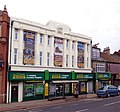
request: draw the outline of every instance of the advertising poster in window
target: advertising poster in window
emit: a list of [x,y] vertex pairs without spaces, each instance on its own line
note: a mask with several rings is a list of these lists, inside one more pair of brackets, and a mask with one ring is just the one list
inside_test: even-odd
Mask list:
[[24,32],[24,45],[23,58],[23,64],[26,65],[34,65],[34,52],[35,44],[34,46],[35,42],[35,33],[28,32]]
[[63,40],[59,38],[55,38],[54,43],[55,48],[54,57],[54,66],[57,66],[62,67],[63,55]]
[[32,84],[25,84],[24,91],[24,95],[25,97],[29,97],[34,95],[34,85]]
[[36,83],[36,94],[43,94],[44,93],[44,89],[43,85],[44,84]]
[[84,68],[84,43],[78,42],[78,48],[77,46],[78,52],[78,60],[77,64],[79,68]]

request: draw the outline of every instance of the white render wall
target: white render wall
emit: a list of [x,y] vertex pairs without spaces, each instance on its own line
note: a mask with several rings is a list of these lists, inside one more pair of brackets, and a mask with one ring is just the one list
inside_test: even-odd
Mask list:
[[[83,35],[75,33],[72,33],[70,28],[67,25],[60,23],[52,21],[49,22],[45,25],[41,25],[41,24],[26,20],[15,18],[13,18],[12,16],[11,21],[14,21],[12,30],[12,34],[11,59],[11,63],[8,64],[11,65],[11,70],[16,71],[41,71],[48,70],[51,72],[70,72],[72,71],[84,73],[91,73],[92,69],[91,68],[91,43],[92,39],[90,37]],[[35,61],[34,65],[23,65],[23,51],[24,47],[23,34],[24,30],[36,32],[35,45]],[[57,37],[64,39],[63,40],[63,62],[63,67],[56,67],[53,65],[54,57],[54,38]],[[83,42],[85,46],[84,55],[84,68],[78,68],[77,65],[77,42]],[[18,48],[17,64],[14,64],[14,48]],[[14,37],[15,29],[17,28],[19,32],[19,36],[18,40],[15,40]],[[40,61],[39,57],[40,59],[39,52],[41,51],[43,52],[43,56],[42,59],[44,63],[43,62],[41,66],[39,63]],[[47,66],[47,52],[51,53],[50,54],[50,66]],[[40,42],[39,34],[44,34],[43,42],[42,44],[38,43]],[[68,67],[66,67],[66,55],[69,55],[69,61]],[[50,46],[47,45],[47,38],[48,34],[50,37]],[[66,48],[66,42],[67,38],[69,41],[69,48]],[[74,55],[74,67],[72,67],[72,55]],[[74,40],[74,49],[72,49],[72,43]],[[10,52],[9,53],[9,63],[10,61]],[[88,60],[88,66],[87,63],[87,58]],[[11,28],[10,31],[11,33]],[[11,36],[11,34],[9,35]],[[11,39],[11,37],[9,38]],[[9,41],[11,41],[10,39]],[[10,49],[8,50],[10,51]],[[61,33],[58,33],[59,32]]]

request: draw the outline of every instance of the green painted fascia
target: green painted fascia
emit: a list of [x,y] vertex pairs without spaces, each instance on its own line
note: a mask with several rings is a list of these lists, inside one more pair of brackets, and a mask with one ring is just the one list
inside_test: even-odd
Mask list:
[[43,71],[45,72],[45,80],[49,80],[49,71],[47,70]]
[[76,72],[72,71],[72,78],[74,81],[75,77],[75,73]]

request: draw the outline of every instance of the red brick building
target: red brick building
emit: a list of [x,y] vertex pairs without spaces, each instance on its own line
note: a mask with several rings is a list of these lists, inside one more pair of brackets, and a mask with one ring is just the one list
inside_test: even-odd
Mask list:
[[104,49],[103,53],[101,53],[102,58],[104,58],[107,62],[107,68],[110,73],[111,73],[112,77],[112,78],[111,81],[112,79],[112,84],[116,86],[120,85],[120,56],[119,58],[120,54],[119,52],[120,52],[120,51],[114,53],[115,54],[110,54],[110,50],[111,49],[108,48]]
[[7,88],[6,90],[7,86],[7,78],[8,62],[8,51],[9,35],[9,27],[10,19],[8,15],[8,13],[6,7],[7,6],[5,6],[3,11],[0,10],[0,103],[5,103],[6,101]]

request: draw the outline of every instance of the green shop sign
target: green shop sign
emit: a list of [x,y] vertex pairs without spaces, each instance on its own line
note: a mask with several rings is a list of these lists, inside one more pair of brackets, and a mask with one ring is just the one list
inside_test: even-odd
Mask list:
[[93,74],[76,74],[76,79],[93,79]]
[[44,73],[39,73],[33,72],[35,73],[31,72],[23,72],[25,73],[21,72],[10,72],[9,75],[9,80],[12,80],[10,81],[15,80],[27,80],[25,81],[30,80],[44,80]]
[[97,79],[110,79],[111,78],[111,74],[107,73],[103,74],[97,74]]
[[55,79],[71,79],[71,74],[66,74],[54,73],[50,73],[50,79],[54,80]]

